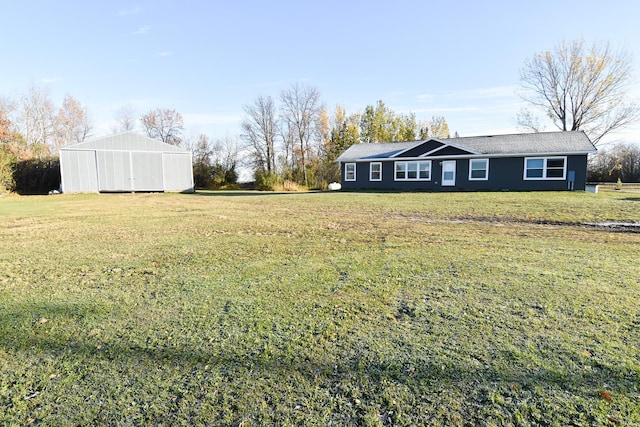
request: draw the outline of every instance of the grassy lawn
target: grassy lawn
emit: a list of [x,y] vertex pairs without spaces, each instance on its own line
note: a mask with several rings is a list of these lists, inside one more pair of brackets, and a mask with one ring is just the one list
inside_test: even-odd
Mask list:
[[0,197],[0,425],[416,425],[543,426],[640,425],[640,234],[580,225],[600,221],[640,222],[640,194],[623,192],[579,193],[321,193],[283,194],[223,193],[137,194]]

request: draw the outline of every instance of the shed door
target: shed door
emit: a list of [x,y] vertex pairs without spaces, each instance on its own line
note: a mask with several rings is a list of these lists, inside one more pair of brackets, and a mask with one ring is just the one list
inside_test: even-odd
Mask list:
[[450,161],[442,161],[442,186],[455,186],[456,180],[456,160]]
[[163,156],[164,178],[164,191],[172,191],[191,192],[194,188],[192,168],[192,161],[190,153],[164,153]]
[[131,156],[133,179],[133,191],[163,191],[164,187],[163,180],[162,152],[131,152]]
[[102,192],[109,192],[132,191],[131,161],[129,152],[119,151],[96,151],[96,160],[98,171],[98,190]]
[[98,178],[96,166],[96,155],[95,151],[67,150],[60,150],[61,185],[64,192],[93,192],[98,191]]

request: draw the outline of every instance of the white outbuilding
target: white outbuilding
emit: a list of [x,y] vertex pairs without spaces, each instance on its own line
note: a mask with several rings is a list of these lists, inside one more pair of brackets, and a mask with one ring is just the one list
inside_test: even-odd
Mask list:
[[125,132],[91,140],[78,144],[61,147],[59,151],[61,178],[61,189],[63,193],[97,192],[194,192],[192,152],[133,132]]

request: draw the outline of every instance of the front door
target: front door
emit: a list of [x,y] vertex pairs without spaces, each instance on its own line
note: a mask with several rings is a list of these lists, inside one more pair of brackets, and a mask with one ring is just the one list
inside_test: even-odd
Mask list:
[[455,186],[456,178],[456,160],[452,160],[448,161],[442,161],[442,186]]

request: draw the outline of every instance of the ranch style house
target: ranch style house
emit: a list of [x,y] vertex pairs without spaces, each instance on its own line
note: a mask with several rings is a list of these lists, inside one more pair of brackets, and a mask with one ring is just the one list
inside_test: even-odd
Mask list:
[[336,159],[340,166],[342,190],[377,190],[478,191],[489,191],[586,190],[587,156],[596,152],[596,148],[583,131],[561,131],[533,133],[451,138],[445,139],[436,138],[407,142],[369,143],[354,144]]

